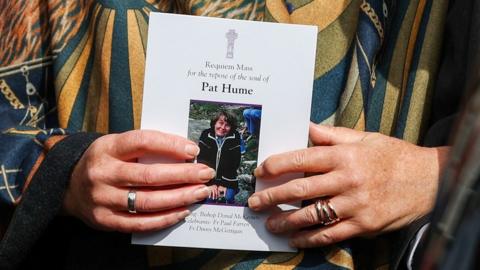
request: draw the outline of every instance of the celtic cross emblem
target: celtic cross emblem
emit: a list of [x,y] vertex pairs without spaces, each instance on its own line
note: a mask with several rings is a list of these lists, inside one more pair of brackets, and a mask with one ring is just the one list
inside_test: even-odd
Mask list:
[[235,41],[238,37],[238,35],[235,31],[234,29],[230,29],[226,34],[225,36],[226,36],[228,42],[227,45],[227,51],[226,58],[228,58],[233,59],[234,55],[234,45]]

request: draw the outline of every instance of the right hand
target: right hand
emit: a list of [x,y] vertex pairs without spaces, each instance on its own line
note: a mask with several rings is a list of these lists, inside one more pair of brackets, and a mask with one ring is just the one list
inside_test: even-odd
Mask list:
[[[137,158],[145,155],[166,157],[181,161],[195,158],[199,151],[198,145],[182,137],[155,131],[136,130],[118,134],[112,134],[101,137],[92,143],[83,155],[73,170],[70,183],[64,198],[64,212],[82,220],[93,228],[104,230],[113,230],[123,232],[141,232],[157,230],[174,225],[183,219],[190,213],[186,206],[204,199],[210,195],[210,190],[204,184],[214,177],[214,170],[203,164],[184,163],[168,164],[144,164],[136,163]],[[136,190],[136,207],[137,213],[132,214],[127,211],[127,195],[129,190]]]

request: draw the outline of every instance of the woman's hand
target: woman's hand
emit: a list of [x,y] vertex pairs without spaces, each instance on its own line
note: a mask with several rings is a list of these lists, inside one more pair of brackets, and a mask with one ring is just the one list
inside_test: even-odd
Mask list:
[[249,200],[249,207],[257,211],[272,207],[279,204],[320,198],[327,199],[341,221],[311,230],[300,230],[322,222],[321,213],[314,204],[295,210],[273,214],[267,221],[267,228],[274,233],[296,232],[291,235],[291,245],[302,248],[327,245],[357,236],[373,235],[397,229],[425,215],[432,209],[438,185],[439,174],[448,152],[448,147],[438,148],[430,148],[420,147],[401,140],[376,133],[361,132],[345,128],[323,126],[310,124],[310,138],[315,146],[310,148],[272,156],[256,169],[255,173],[258,178],[274,180],[277,176],[291,172],[301,172],[310,173],[308,177],[292,180],[287,183],[255,193]]
[[[189,213],[186,206],[204,199],[209,196],[210,190],[204,184],[214,177],[214,170],[203,164],[182,163],[174,164],[141,164],[135,162],[137,158],[145,155],[165,157],[178,160],[193,159],[199,152],[198,146],[192,142],[181,137],[154,131],[135,130],[119,134],[106,135],[96,140],[85,152],[73,171],[70,184],[66,192],[64,202],[64,211],[82,220],[94,228],[105,230],[114,230],[124,232],[139,232],[157,230],[170,226],[184,219]],[[128,213],[127,196],[129,190],[136,191],[135,206],[137,213]]]

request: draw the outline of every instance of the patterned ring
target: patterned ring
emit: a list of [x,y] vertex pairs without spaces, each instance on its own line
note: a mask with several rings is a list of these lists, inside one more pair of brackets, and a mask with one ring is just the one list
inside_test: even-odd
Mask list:
[[318,199],[315,203],[315,207],[318,218],[320,224],[326,226],[333,224],[339,221],[341,221],[340,220],[337,215],[335,210],[328,199]]
[[133,214],[137,213],[135,205],[136,197],[136,191],[134,190],[129,190],[127,196],[127,208],[129,213]]

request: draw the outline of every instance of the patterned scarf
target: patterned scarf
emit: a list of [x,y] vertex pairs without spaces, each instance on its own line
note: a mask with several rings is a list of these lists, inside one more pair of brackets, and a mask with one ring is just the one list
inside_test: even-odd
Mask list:
[[[109,133],[139,128],[141,107],[148,22],[149,13],[154,11],[288,23],[318,25],[318,36],[311,120],[318,123],[346,126],[360,130],[377,131],[416,143],[421,140],[427,122],[433,80],[436,73],[447,1],[421,0],[404,1],[386,0],[240,0],[222,1],[188,0],[184,1],[144,0],[84,0],[74,1],[60,0],[38,1],[21,0],[0,2],[0,60],[0,110],[2,117],[0,143],[0,204],[17,204],[34,170],[53,144],[51,139],[58,135],[81,130]],[[354,268],[352,251],[348,243],[321,249],[313,249],[295,254],[274,254],[270,253],[157,248],[149,250],[152,266],[176,262],[183,268],[191,267],[248,269],[285,268]]]

